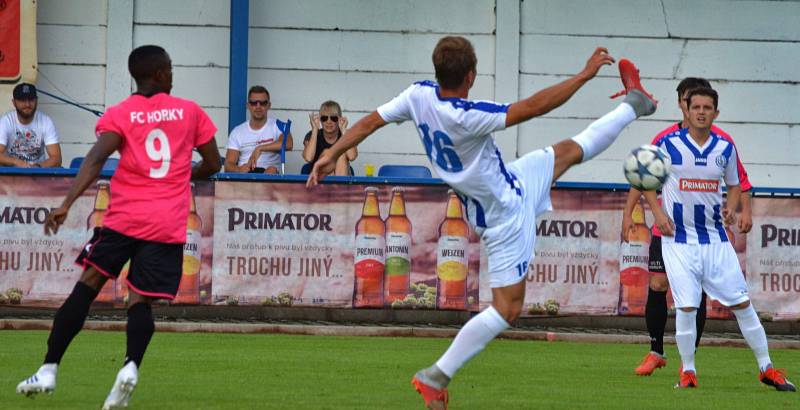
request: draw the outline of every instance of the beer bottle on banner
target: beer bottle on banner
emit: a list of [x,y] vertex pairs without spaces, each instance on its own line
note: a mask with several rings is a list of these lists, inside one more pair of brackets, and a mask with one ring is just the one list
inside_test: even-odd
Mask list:
[[437,249],[437,309],[466,309],[466,297],[468,265],[469,227],[463,216],[462,203],[453,190],[449,190],[445,217],[439,227],[439,237]]
[[385,225],[380,216],[377,188],[367,187],[365,191],[365,197],[362,210],[362,215],[356,224],[354,262],[354,284],[353,307],[383,307],[383,285],[385,261]]
[[[87,231],[92,231],[96,227],[102,227],[104,216],[110,201],[110,196],[109,181],[105,180],[98,180],[96,184],[97,190],[94,202],[94,209],[87,219]],[[113,280],[108,279],[95,300],[99,302],[108,303],[113,303],[115,296],[115,288]]]
[[199,273],[201,266],[201,261],[200,244],[202,232],[202,221],[197,212],[194,191],[195,183],[191,183],[191,192],[190,211],[187,222],[186,242],[184,246],[182,270],[182,276],[177,295],[175,299],[175,303],[195,304],[199,304]]
[[412,241],[412,226],[406,214],[403,190],[396,186],[392,191],[392,196],[390,204],[389,215],[385,221],[386,231],[385,297],[385,302],[388,306],[395,301],[404,299],[408,295],[411,265],[410,252]]
[[649,280],[648,264],[649,260],[649,246],[651,239],[650,231],[645,223],[644,214],[644,209],[640,202],[636,202],[631,216],[634,226],[628,237],[629,241],[621,244],[620,275],[620,294],[618,312],[623,315],[643,315],[647,299]]

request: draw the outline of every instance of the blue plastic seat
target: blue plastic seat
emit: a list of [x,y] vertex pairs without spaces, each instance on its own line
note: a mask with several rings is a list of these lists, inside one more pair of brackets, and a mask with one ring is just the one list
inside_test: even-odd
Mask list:
[[[118,167],[119,159],[115,158],[108,158],[103,166],[102,170],[107,170],[114,171]],[[70,169],[79,169],[85,157],[76,157],[71,160],[70,165]]]
[[427,167],[418,165],[384,165],[379,168],[378,176],[385,177],[394,177],[417,178],[432,178],[431,172]]

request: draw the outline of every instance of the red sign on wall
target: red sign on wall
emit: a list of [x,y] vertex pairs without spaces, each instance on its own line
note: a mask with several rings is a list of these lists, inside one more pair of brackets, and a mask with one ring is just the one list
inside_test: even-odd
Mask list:
[[20,1],[16,0],[0,0],[0,34],[0,65],[0,81],[5,80],[16,80],[20,75]]

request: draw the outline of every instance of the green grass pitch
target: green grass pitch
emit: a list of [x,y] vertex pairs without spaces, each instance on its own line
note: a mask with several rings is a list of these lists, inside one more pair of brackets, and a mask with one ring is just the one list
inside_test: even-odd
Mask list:
[[[156,333],[145,357],[138,386],[131,402],[131,409],[416,409],[425,408],[409,381],[415,371],[435,361],[450,343],[450,339]],[[700,388],[693,390],[674,390],[679,362],[675,346],[668,346],[669,365],[649,377],[636,377],[632,371],[646,351],[647,345],[566,343],[497,340],[464,367],[451,384],[451,409],[730,409],[800,409],[800,393],[781,393],[758,383],[754,357],[748,349],[701,347],[697,360]],[[109,391],[125,351],[125,333],[84,331],[75,339],[60,367],[56,394],[30,399],[14,394],[15,385],[37,369],[44,355],[47,333],[39,331],[0,331],[0,409],[74,409],[99,408]],[[790,380],[800,381],[800,350],[772,350],[773,362],[789,371]]]

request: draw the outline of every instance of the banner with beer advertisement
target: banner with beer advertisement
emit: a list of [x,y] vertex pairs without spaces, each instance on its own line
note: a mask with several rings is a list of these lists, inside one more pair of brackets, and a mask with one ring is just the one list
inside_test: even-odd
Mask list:
[[215,304],[245,304],[371,308],[465,309],[478,307],[478,275],[480,260],[480,242],[466,223],[459,199],[444,186],[408,186],[404,187],[326,184],[309,191],[297,184],[270,183],[226,182],[216,186],[213,277],[213,295]]
[[[754,224],[747,244],[744,240],[747,258],[741,258],[744,250],[740,253],[740,260],[746,268],[746,275],[753,304],[758,312],[768,312],[775,320],[800,319],[800,201],[792,198],[757,198],[753,205],[753,214]],[[737,253],[739,248],[737,239]]]
[[[101,227],[113,193],[108,179],[100,179],[93,184],[73,204],[66,220],[56,235],[48,236],[44,234],[44,221],[51,210],[59,206],[66,195],[73,178],[50,176],[0,176],[0,234],[2,246],[0,250],[0,301],[7,303],[20,303],[31,306],[58,307],[68,295],[83,271],[83,267],[76,265],[74,261],[91,236],[95,227]],[[193,187],[192,210],[189,217],[181,284],[175,303],[199,304],[210,299],[211,234],[213,230],[213,182],[204,182]],[[99,305],[112,306],[124,306],[128,291],[124,281],[130,264],[126,264],[121,271],[119,280],[109,280],[101,290],[95,302]],[[202,220],[210,221],[207,227],[203,227]]]
[[[478,310],[491,302],[485,251],[466,221],[460,200],[443,185],[325,184],[309,191],[298,182],[215,181],[194,185],[184,253],[183,276],[176,304],[193,304]],[[524,315],[565,314],[612,315],[643,315],[647,294],[651,213],[642,201],[634,208],[633,219],[636,226],[627,244],[620,241],[621,212],[627,192],[570,189],[552,191],[554,211],[540,215],[536,223],[537,240],[534,259],[528,267]],[[0,179],[0,302],[57,308],[72,289],[82,269],[73,262],[96,226],[100,226],[114,190],[105,179],[98,180],[76,201],[58,235],[44,236],[43,223],[49,212],[63,201],[73,176],[38,176],[6,175]],[[800,318],[800,203],[795,198],[754,198],[754,227],[749,235],[728,231],[749,283],[753,304],[761,312],[780,320]],[[97,298],[98,305],[123,307],[128,293],[123,280],[109,282]],[[709,318],[730,318],[730,312],[714,300],[709,302]]]
[[[619,228],[621,220],[620,210],[623,198],[619,193],[572,190],[555,190],[550,194],[554,210],[537,217],[535,256],[528,268],[524,314],[534,315],[551,314],[587,314],[610,315],[616,313],[620,294],[619,279]],[[483,300],[490,300],[491,291],[487,284],[481,288]]]

